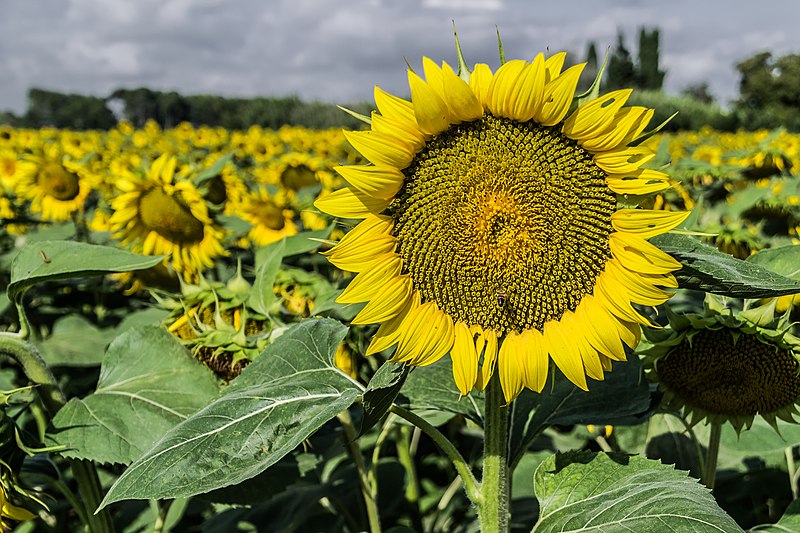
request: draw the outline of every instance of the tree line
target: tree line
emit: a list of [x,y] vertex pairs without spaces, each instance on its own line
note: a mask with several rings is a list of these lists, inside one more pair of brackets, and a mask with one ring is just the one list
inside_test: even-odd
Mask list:
[[[701,82],[687,87],[678,95],[666,95],[662,89],[666,73],[660,63],[660,33],[658,29],[640,28],[636,58],[627,47],[624,34],[619,30],[615,45],[609,54],[602,89],[609,90],[625,87],[637,89],[630,103],[656,108],[655,124],[678,111],[679,115],[668,124],[666,130],[694,130],[706,125],[722,130],[751,129],[784,127],[791,131],[800,131],[800,53],[774,57],[768,52],[761,52],[735,65],[740,77],[739,96],[726,111],[715,102],[707,83]],[[126,119],[139,128],[151,119],[166,129],[183,122],[234,129],[245,129],[252,125],[270,128],[293,125],[315,128],[343,127],[358,128],[361,123],[332,104],[302,101],[298,96],[242,98],[229,98],[213,95],[183,95],[173,91],[159,91],[146,88],[118,89],[105,98],[75,94],[66,94],[33,87],[28,93],[27,111],[20,116],[0,112],[0,122],[19,127],[39,128],[45,126],[76,129],[108,129],[114,127],[119,119]],[[602,65],[596,44],[592,42],[587,47],[582,88],[587,88]],[[373,105],[362,103],[346,107],[368,115]]]

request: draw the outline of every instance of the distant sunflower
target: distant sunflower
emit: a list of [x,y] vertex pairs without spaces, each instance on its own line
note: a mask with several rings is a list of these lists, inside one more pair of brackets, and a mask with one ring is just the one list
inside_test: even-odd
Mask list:
[[50,142],[35,153],[26,155],[16,166],[15,187],[18,196],[31,201],[31,211],[40,215],[43,220],[61,222],[69,220],[72,215],[83,210],[87,198],[93,189],[92,181],[83,175],[84,170],[80,164],[65,157],[60,142]]
[[787,326],[774,318],[775,300],[760,307],[738,312],[725,308],[716,297],[708,294],[704,313],[677,315],[670,313],[670,326],[657,331],[651,330],[646,332],[652,346],[643,351],[648,376],[665,393],[663,402],[670,407],[683,410],[692,425],[704,420],[719,424],[729,421],[737,431],[751,426],[755,416],[760,415],[777,430],[776,417],[792,423],[800,400],[800,339],[789,333]]
[[294,212],[288,207],[285,193],[281,192],[271,195],[266,188],[262,187],[245,196],[237,211],[237,215],[252,225],[248,235],[249,240],[257,246],[264,246],[280,240],[284,237],[293,235],[298,232],[298,228],[294,221]]
[[345,132],[347,139],[372,165],[336,167],[350,186],[318,200],[315,205],[332,216],[364,220],[326,254],[338,268],[358,273],[337,301],[345,303],[369,302],[352,322],[381,324],[368,349],[368,355],[397,345],[392,361],[426,366],[450,352],[455,382],[462,394],[485,387],[497,367],[507,402],[513,400],[524,387],[541,392],[548,377],[550,359],[578,388],[587,389],[586,375],[601,381],[614,360],[625,360],[624,344],[634,348],[640,339],[640,324],[650,324],[630,304],[657,305],[666,301],[677,284],[671,273],[681,265],[646,240],[680,225],[688,213],[617,208],[617,194],[643,195],[668,189],[668,175],[640,167],[654,156],[650,149],[630,145],[641,136],[654,111],[643,107],[624,107],[632,90],[618,90],[585,102],[570,113],[582,64],[563,70],[565,52],[546,58],[540,53],[531,61],[506,61],[494,75],[485,63],[459,75],[447,64],[423,58],[425,80],[409,70],[410,102],[375,88],[376,113],[372,114],[370,131]]
[[120,239],[123,245],[129,245],[134,252],[146,255],[167,255],[169,263],[187,281],[196,280],[198,273],[212,266],[215,258],[226,255],[221,242],[225,231],[209,215],[207,206],[199,191],[185,176],[176,176],[177,159],[164,154],[152,163],[144,176],[130,174],[117,180],[116,185],[123,193],[111,200],[112,214],[109,223],[116,237]]

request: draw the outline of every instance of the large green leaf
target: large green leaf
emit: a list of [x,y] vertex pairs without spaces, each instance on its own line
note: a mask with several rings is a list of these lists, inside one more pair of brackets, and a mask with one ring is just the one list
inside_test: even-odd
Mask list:
[[39,343],[43,358],[49,366],[95,366],[101,363],[107,346],[116,335],[114,329],[100,329],[87,319],[77,315],[68,315],[59,319],[54,323],[51,335]]
[[677,234],[665,234],[652,238],[651,242],[680,262],[684,267],[675,274],[682,288],[693,289],[737,298],[762,298],[779,296],[800,292],[800,282],[786,277],[761,266],[753,261],[743,261],[719,251],[715,248],[691,237]]
[[655,461],[623,454],[609,454],[580,451],[555,455],[540,465],[534,477],[534,491],[540,504],[540,518],[533,530],[537,533],[554,532],[570,532],[629,533],[633,531],[638,533],[671,531],[680,532],[739,532],[743,531],[715,502],[709,490],[683,472]]
[[611,372],[606,373],[605,380],[601,382],[589,381],[589,392],[577,388],[557,370],[540,395],[526,389],[511,405],[510,438],[511,464],[515,464],[537,436],[546,426],[579,424],[612,425],[637,423],[650,407],[649,387],[643,377],[640,360],[632,357],[630,361],[614,363]]
[[361,386],[336,369],[332,357],[347,328],[334,320],[312,319],[293,326],[266,349],[218,399],[175,427],[126,470],[109,491],[101,506],[125,499],[159,499],[191,496],[238,483],[256,476],[285,456],[325,423],[350,406],[363,390]]
[[764,249],[746,259],[746,261],[763,267],[769,270],[795,280],[800,279],[800,246],[791,245],[776,248]]
[[159,263],[164,256],[144,256],[135,254],[113,247],[101,246],[69,241],[42,241],[28,244],[22,248],[14,259],[11,266],[11,280],[7,290],[8,296],[13,300],[26,289],[39,283],[46,281],[110,273],[134,271],[149,268]]
[[48,433],[49,443],[67,446],[62,455],[105,463],[129,464],[141,455],[169,430],[215,398],[218,393],[218,387],[212,373],[197,361],[172,335],[162,328],[151,326],[130,329],[111,343],[102,364],[100,377],[96,391],[82,400],[74,398],[58,412]]
[[428,409],[453,413],[462,415],[482,426],[483,420],[483,394],[473,390],[469,395],[462,397],[454,382],[451,362],[448,356],[431,365],[412,369],[407,378],[401,390],[396,402],[400,405],[414,409]]

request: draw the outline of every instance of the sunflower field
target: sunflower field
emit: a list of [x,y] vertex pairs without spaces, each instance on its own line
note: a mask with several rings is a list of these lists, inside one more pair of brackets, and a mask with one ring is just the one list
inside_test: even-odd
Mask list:
[[650,108],[627,104],[631,90],[576,92],[583,65],[566,66],[564,53],[469,67],[459,53],[458,68],[425,58],[418,72],[409,69],[409,99],[375,89],[375,110],[357,131],[251,128],[243,132],[184,124],[172,129],[121,122],[109,132],[0,127],[0,350],[0,531],[39,532],[325,532],[800,531],[800,332],[797,325],[800,283],[800,135],[781,130],[661,132]]

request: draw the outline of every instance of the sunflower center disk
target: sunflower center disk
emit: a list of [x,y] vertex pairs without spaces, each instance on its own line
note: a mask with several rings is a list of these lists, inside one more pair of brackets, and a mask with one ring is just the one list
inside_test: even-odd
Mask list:
[[298,190],[305,187],[316,185],[318,181],[314,172],[308,167],[302,164],[297,166],[290,166],[285,169],[281,176],[281,182],[285,188],[293,190]]
[[285,224],[285,218],[283,214],[283,210],[278,206],[268,203],[264,203],[256,207],[255,214],[264,226],[274,230],[280,230],[284,228]]
[[47,163],[42,167],[37,176],[38,185],[44,190],[46,194],[61,201],[67,201],[72,200],[77,197],[80,191],[78,176],[66,170],[59,163]]
[[173,243],[192,243],[202,241],[204,236],[204,227],[202,222],[193,216],[189,208],[174,196],[168,194],[159,188],[155,188],[144,194],[140,199],[139,212],[142,223],[149,230],[154,231]]
[[668,356],[658,362],[657,369],[661,382],[691,406],[700,408],[710,413],[732,416],[753,416],[759,413],[768,413],[793,404],[800,395],[800,379],[797,362],[788,350],[778,349],[760,342],[754,335],[741,334],[735,344],[730,331],[724,329],[715,331],[705,330],[678,345]]
[[477,121],[456,125],[427,143],[404,172],[406,179],[392,206],[396,223],[394,231],[404,266],[424,301],[434,301],[455,320],[501,332],[542,329],[546,321],[559,319],[567,310],[574,310],[584,295],[592,292],[598,275],[603,271],[610,254],[608,238],[612,230],[610,218],[616,207],[616,197],[605,184],[605,174],[594,162],[591,154],[557,130],[531,122],[521,123],[488,115]]

